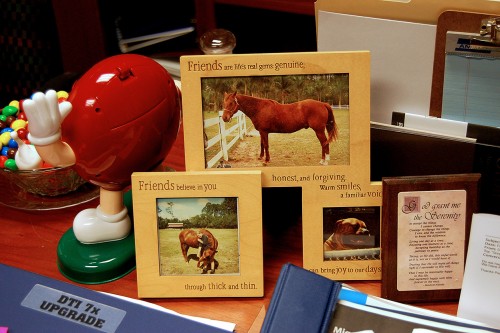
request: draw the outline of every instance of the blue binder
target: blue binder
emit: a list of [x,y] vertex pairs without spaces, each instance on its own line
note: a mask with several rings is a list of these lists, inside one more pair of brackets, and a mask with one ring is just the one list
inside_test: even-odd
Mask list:
[[341,283],[329,279],[287,262],[282,268],[272,296],[271,301],[262,326],[261,333],[274,333],[278,332],[297,333],[309,332],[310,333],[324,333],[328,332],[329,325],[333,311],[338,300],[338,296],[342,287]]
[[35,332],[110,332],[162,332],[177,333],[202,332],[215,333],[228,332],[221,329],[197,322],[181,316],[154,309],[123,299],[46,277],[20,269],[0,264],[0,327],[8,327],[9,331],[26,333]]

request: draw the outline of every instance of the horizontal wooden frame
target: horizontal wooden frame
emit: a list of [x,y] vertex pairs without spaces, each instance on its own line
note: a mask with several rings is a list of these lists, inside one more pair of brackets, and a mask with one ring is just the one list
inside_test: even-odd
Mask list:
[[[369,179],[369,158],[370,78],[370,55],[368,51],[354,51],[352,52],[315,52],[268,54],[242,54],[186,56],[181,57],[181,73],[183,100],[183,121],[185,141],[186,170],[217,170],[217,167],[248,170],[260,170],[262,174],[262,187],[295,187],[322,182],[312,176],[333,171],[358,173]],[[292,159],[308,150],[315,155],[307,162],[301,162],[297,165],[286,165],[274,161],[272,136],[270,140],[271,163],[262,163],[257,160],[258,154],[252,154],[252,164],[238,165],[231,157],[213,166],[205,155],[205,147],[212,145],[213,136],[205,135],[205,126],[212,122],[212,118],[204,120],[203,97],[207,80],[217,80],[220,86],[211,85],[209,90],[215,92],[219,101],[228,88],[229,80],[236,78],[247,78],[256,85],[266,77],[296,77],[314,75],[320,78],[336,74],[348,75],[349,83],[349,110],[341,110],[341,114],[345,113],[345,120],[338,121],[339,139],[330,144],[331,158],[329,165],[320,165],[321,155],[321,146],[311,129],[307,129],[316,141],[306,148],[296,148],[301,139],[291,139],[286,145],[288,150],[286,159]],[[301,131],[291,133],[270,133],[281,137],[288,135],[287,140]],[[260,149],[260,143],[256,142],[254,146],[255,151]],[[339,114],[339,110],[335,110],[334,115]],[[342,149],[338,148],[341,143]]]

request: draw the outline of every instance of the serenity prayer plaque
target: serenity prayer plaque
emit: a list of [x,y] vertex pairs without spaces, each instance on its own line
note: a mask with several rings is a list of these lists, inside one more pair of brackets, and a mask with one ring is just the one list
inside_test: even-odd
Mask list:
[[472,214],[476,211],[478,198],[477,186],[479,174],[461,175],[383,178],[383,191],[382,246],[384,250],[382,256],[383,265],[382,274],[382,296],[393,300],[406,301],[451,300],[459,297],[465,266],[465,256]]

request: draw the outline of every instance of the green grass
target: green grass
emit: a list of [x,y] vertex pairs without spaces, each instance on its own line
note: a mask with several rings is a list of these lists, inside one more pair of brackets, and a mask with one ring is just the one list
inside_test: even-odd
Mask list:
[[[201,269],[197,268],[197,259],[198,249],[193,248],[189,248],[188,253],[189,263],[186,264],[183,257],[178,236],[182,229],[159,229],[159,236],[160,271],[160,275],[197,275],[202,273]],[[239,273],[239,254],[238,229],[209,229],[218,241],[218,251],[215,256],[216,264],[215,274],[235,274]]]

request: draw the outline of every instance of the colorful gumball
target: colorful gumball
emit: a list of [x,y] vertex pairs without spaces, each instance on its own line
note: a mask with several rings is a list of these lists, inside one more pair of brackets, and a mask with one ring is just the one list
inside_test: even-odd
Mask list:
[[[3,146],[7,146],[11,138],[10,131],[5,131],[0,134],[0,142]],[[7,127],[6,129],[8,129]]]
[[7,155],[6,156],[10,159],[15,159],[15,155],[17,151],[17,148],[11,148],[9,147],[7,151]]
[[18,143],[16,142],[17,141],[11,138],[8,143],[7,145],[9,148],[13,148],[17,149],[18,147]]
[[69,95],[66,91],[59,91],[56,93],[58,98],[58,102],[60,103],[67,100]]
[[[15,157],[21,144],[31,145],[28,139],[29,128],[27,116],[23,108],[23,102],[26,100],[12,100],[9,105],[0,110],[0,168],[7,168],[12,170],[16,170],[20,168],[15,161]],[[65,91],[59,91],[57,94],[59,103],[67,100],[69,94]],[[35,168],[50,168],[52,166],[45,162],[40,164]],[[17,140],[11,138],[11,134],[14,130],[17,134]]]
[[27,123],[25,120],[19,119],[15,119],[10,125],[10,126],[12,129],[17,130],[21,128],[25,128]]
[[7,116],[6,118],[6,122],[9,127],[11,126],[12,122],[14,122],[16,119],[16,117],[11,115],[12,116]]
[[5,161],[4,166],[6,168],[12,170],[18,170],[18,168],[14,159],[10,158],[9,158]]
[[17,119],[21,119],[22,120],[27,121],[27,117],[24,111],[20,111],[18,114]]
[[5,107],[2,110],[2,114],[8,117],[9,116],[15,116],[18,112],[18,108],[10,105]]
[[0,156],[0,168],[4,168],[5,167],[5,163],[7,160],[8,159],[7,156],[1,155]]
[[26,127],[22,128],[20,128],[16,130],[17,133],[19,138],[23,140],[27,140],[28,131]]

